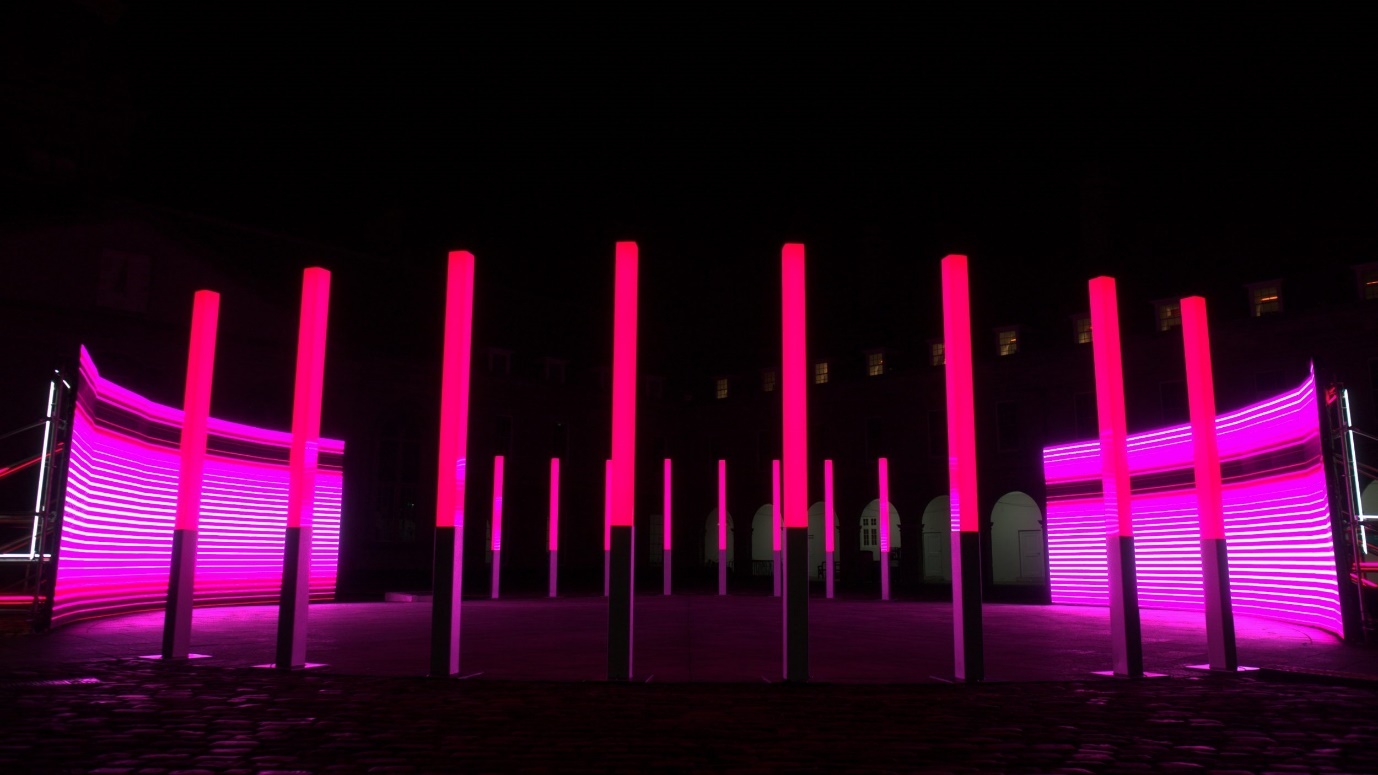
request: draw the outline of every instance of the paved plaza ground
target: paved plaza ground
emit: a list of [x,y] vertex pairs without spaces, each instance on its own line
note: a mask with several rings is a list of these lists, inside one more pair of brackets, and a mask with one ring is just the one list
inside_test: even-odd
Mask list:
[[1105,609],[997,604],[985,607],[989,683],[947,685],[951,670],[949,605],[927,602],[811,601],[811,684],[780,684],[779,600],[767,596],[680,596],[637,599],[635,682],[605,683],[606,602],[601,598],[478,600],[464,602],[462,680],[425,679],[429,606],[421,603],[341,603],[312,607],[310,659],[330,666],[291,674],[252,668],[270,658],[277,610],[272,607],[198,609],[192,649],[212,657],[174,665],[137,658],[157,651],[162,617],[143,614],[78,623],[47,634],[0,638],[0,773],[249,773],[721,771],[980,772],[1378,772],[1378,654],[1316,630],[1243,617],[1238,620],[1241,662],[1271,669],[1223,677],[1184,669],[1205,659],[1200,616],[1144,611],[1146,667],[1168,678],[1124,681],[1090,675],[1109,666],[1108,620]]

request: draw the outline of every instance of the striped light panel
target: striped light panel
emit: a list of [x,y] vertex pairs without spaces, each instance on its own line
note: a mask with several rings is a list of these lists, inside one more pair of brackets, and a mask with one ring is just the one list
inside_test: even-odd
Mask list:
[[[81,348],[81,377],[73,423],[52,616],[53,626],[93,617],[161,608],[165,605],[176,503],[181,410],[156,403],[100,377],[87,349]],[[288,495],[290,434],[211,419],[203,487],[195,591],[196,606],[275,603],[280,594]],[[342,491],[343,441],[321,438],[314,508],[310,590],[312,601],[332,600],[335,593]]]
[[[1343,634],[1314,380],[1314,373],[1296,389],[1217,418],[1232,604],[1235,612],[1269,617]],[[1203,610],[1199,525],[1195,492],[1191,428],[1185,424],[1128,436],[1139,602],[1145,608]],[[1108,606],[1105,509],[1102,498],[1098,441],[1044,448],[1044,469],[1048,496],[1046,522],[1052,603]]]

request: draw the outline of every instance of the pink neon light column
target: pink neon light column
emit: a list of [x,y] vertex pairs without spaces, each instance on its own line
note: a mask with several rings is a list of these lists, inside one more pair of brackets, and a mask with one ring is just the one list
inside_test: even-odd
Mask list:
[[606,459],[605,464],[605,501],[603,533],[604,549],[604,597],[608,597],[610,592],[611,572],[611,517],[613,505],[612,483],[613,479],[613,465],[611,459]]
[[781,513],[781,460],[772,460],[772,549],[773,553],[772,564],[774,595],[778,597],[781,593],[781,579],[782,575],[781,552],[782,520]]
[[981,604],[980,545],[974,391],[967,256],[953,254],[942,259],[945,376],[948,430],[950,497],[952,513],[952,556],[954,621],[955,673],[959,681],[981,681],[984,677],[983,636]]
[[719,596],[727,595],[727,570],[728,556],[726,488],[726,463],[725,459],[718,459],[718,507],[717,514],[718,580]]
[[608,680],[627,680],[631,678],[633,649],[632,639],[634,563],[634,519],[638,298],[638,250],[635,242],[626,241],[616,243],[612,388],[612,462],[613,466],[611,523],[612,583],[610,587]]
[[784,678],[792,682],[807,681],[809,677],[808,656],[808,558],[807,541],[809,504],[807,499],[808,437],[807,399],[808,373],[806,342],[806,279],[804,246],[796,242],[783,245],[781,256],[782,332],[782,357],[781,380],[783,444],[782,510],[785,532],[783,593],[782,598],[783,622]]
[[1209,666],[1211,670],[1233,671],[1238,668],[1230,588],[1219,450],[1215,421],[1216,415],[1206,302],[1203,297],[1193,296],[1181,299],[1183,341],[1192,434],[1196,494],[1199,518]]
[[671,595],[672,571],[672,536],[671,499],[672,470],[671,459],[665,458],[663,462],[663,525],[662,529],[663,543],[663,595]]
[[500,575],[502,538],[504,456],[498,455],[494,459],[494,478],[492,502],[491,533],[491,550],[492,554],[491,567],[491,599],[498,599],[500,590]]
[[834,599],[834,584],[835,518],[833,494],[833,463],[832,459],[825,459],[824,464],[824,496],[825,518],[824,532],[826,568],[826,599]]
[[883,457],[878,460],[879,491],[878,510],[878,534],[880,554],[882,600],[888,601],[890,597],[890,564],[889,559],[890,547],[889,508],[889,487],[888,460]]
[[165,659],[188,659],[199,524],[218,322],[219,294],[203,289],[194,295],[192,322],[184,400],[184,417],[181,436],[177,506],[161,656]]
[[558,595],[558,549],[559,527],[559,491],[560,461],[559,457],[552,457],[550,464],[550,496],[548,525],[549,579],[549,597],[553,598]]
[[1106,518],[1107,551],[1110,567],[1112,649],[1114,675],[1138,677],[1143,675],[1142,651],[1134,556],[1133,529],[1122,368],[1115,279],[1103,275],[1089,281],[1102,478]]
[[467,426],[468,422],[475,259],[469,251],[453,251],[449,255],[447,284],[439,443],[433,610],[432,617],[431,676],[457,675],[459,668],[459,635],[462,589],[462,568]]
[[319,442],[331,274],[323,268],[313,267],[304,271],[300,315],[291,449],[289,459],[290,475],[282,586],[275,667],[284,670],[306,667],[307,613],[310,595],[310,575],[315,491],[319,464]]

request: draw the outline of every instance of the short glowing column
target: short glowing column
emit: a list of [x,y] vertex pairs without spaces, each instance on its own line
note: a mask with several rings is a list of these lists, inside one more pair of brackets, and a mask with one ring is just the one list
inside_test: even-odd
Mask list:
[[457,675],[459,668],[459,652],[467,437],[475,260],[469,251],[454,251],[449,253],[443,355],[438,467],[436,530],[433,580],[432,633],[430,674],[437,677]]
[[824,461],[824,498],[825,520],[824,528],[826,587],[826,599],[833,599],[835,578],[834,572],[835,548],[835,516],[833,494],[833,462],[830,458]]
[[774,596],[780,596],[781,592],[782,562],[781,549],[782,526],[781,521],[781,460],[772,460],[772,520],[771,524],[772,536],[772,565],[774,592]]
[[663,594],[667,596],[671,595],[672,589],[672,541],[671,494],[672,472],[671,459],[667,458],[663,460],[663,526],[662,530],[663,540]]
[[878,461],[879,490],[878,513],[878,534],[880,553],[881,589],[881,600],[886,601],[890,600],[890,564],[889,560],[890,548],[889,511],[889,494],[888,459],[881,457]]
[[490,585],[491,599],[499,599],[500,593],[500,562],[502,542],[503,491],[504,457],[500,455],[494,457],[494,470],[491,525],[491,581]]
[[952,540],[954,651],[955,676],[960,681],[974,682],[984,680],[983,631],[981,601],[981,560],[977,476],[976,438],[968,270],[967,256],[953,254],[942,259],[942,272],[945,368]]
[[727,531],[726,482],[726,463],[725,459],[718,459],[718,507],[717,514],[718,520],[717,529],[718,565],[718,594],[724,597],[727,593],[727,550],[728,546]]
[[162,659],[184,659],[190,656],[189,651],[201,498],[207,443],[209,413],[218,322],[219,294],[213,291],[204,290],[195,292],[184,402],[184,415],[180,443],[179,482],[161,655]]
[[611,535],[613,470],[611,459],[606,459],[605,464],[605,499],[603,540],[604,548],[604,577],[603,596],[608,597],[610,592],[611,570]]
[[807,454],[808,428],[807,407],[808,369],[806,349],[806,286],[804,245],[789,242],[782,248],[781,263],[782,322],[782,361],[781,376],[783,445],[782,510],[785,534],[784,548],[783,613],[784,679],[791,682],[803,682],[809,679],[808,650],[808,458]]
[[1228,569],[1227,546],[1224,523],[1221,475],[1217,437],[1212,364],[1206,303],[1204,297],[1194,296],[1181,299],[1182,326],[1188,394],[1193,442],[1195,477],[1199,518],[1209,666],[1210,670],[1235,671],[1238,666]]
[[1108,567],[1111,611],[1113,674],[1117,676],[1139,677],[1143,675],[1142,643],[1137,595],[1123,378],[1115,279],[1102,275],[1089,281],[1089,286],[1103,493],[1106,517]]
[[629,680],[632,674],[633,654],[634,508],[637,368],[638,282],[638,250],[635,242],[618,242],[616,246],[615,267],[612,397],[612,433],[611,583],[609,601],[608,680]]
[[553,457],[550,464],[550,494],[548,532],[549,569],[548,573],[549,581],[549,598],[557,597],[558,591],[558,548],[559,526],[559,491],[560,461],[559,457]]
[[314,266],[304,271],[300,316],[291,448],[289,455],[290,470],[288,508],[275,666],[281,670],[306,667],[305,657],[314,511],[330,286],[331,272]]

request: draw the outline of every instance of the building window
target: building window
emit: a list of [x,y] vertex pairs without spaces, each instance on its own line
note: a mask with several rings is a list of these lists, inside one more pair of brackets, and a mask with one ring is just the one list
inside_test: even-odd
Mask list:
[[1373,300],[1378,299],[1378,264],[1365,264],[1354,268],[1356,273],[1359,295],[1362,300]]
[[559,384],[563,384],[566,380],[566,361],[550,358],[546,358],[543,363],[543,377],[545,381]]
[[867,353],[867,375],[871,377],[880,376],[884,374],[885,367],[884,356],[884,352]]
[[763,370],[761,374],[761,388],[763,392],[775,392],[777,373],[773,370]]
[[829,364],[825,361],[814,363],[814,380],[815,384],[826,384],[829,380]]
[[1275,281],[1264,283],[1260,283],[1249,286],[1251,310],[1251,316],[1256,317],[1282,312],[1282,305],[1280,287],[1280,282]]
[[1162,332],[1180,328],[1182,324],[1180,300],[1155,302],[1156,314],[1156,330]]
[[1018,353],[1018,331],[1014,328],[997,330],[998,352],[1000,356],[1009,356]]
[[1092,337],[1091,322],[1089,314],[1075,316],[1073,320],[1074,326],[1075,342],[1078,344],[1088,344],[1092,342]]
[[861,520],[861,549],[876,549],[878,546],[878,517],[865,517],[863,516]]
[[715,397],[720,400],[728,397],[728,378],[717,378],[715,385]]
[[945,348],[943,342],[934,342],[930,344],[930,362],[932,366],[941,366],[945,365]]

